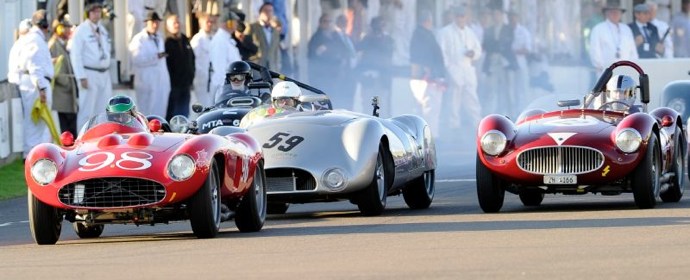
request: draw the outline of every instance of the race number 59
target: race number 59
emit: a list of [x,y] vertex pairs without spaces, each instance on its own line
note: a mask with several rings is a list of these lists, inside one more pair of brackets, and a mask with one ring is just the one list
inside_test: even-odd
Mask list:
[[[269,139],[262,147],[268,149],[273,148],[277,146],[277,149],[284,152],[287,152],[291,150],[300,143],[305,140],[304,138],[296,135],[292,136],[290,134],[283,132],[278,132]],[[283,143],[285,144],[280,144]]]
[[116,155],[111,152],[107,152],[103,151],[90,154],[83,158],[79,162],[80,168],[77,170],[87,172],[96,171],[111,165],[114,163],[113,167],[117,167],[124,170],[145,170],[152,166],[151,160],[154,156],[145,152],[125,152],[120,154],[120,158],[116,160]]

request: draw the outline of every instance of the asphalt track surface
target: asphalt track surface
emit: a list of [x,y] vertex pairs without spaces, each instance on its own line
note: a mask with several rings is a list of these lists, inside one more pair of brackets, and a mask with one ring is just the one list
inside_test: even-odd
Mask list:
[[[688,279],[690,273],[690,193],[678,203],[659,203],[655,209],[640,210],[635,207],[632,196],[628,194],[617,196],[584,195],[578,196],[548,195],[541,207],[523,207],[516,195],[506,194],[506,202],[500,214],[484,214],[477,205],[474,164],[446,162],[438,169],[436,195],[431,208],[424,210],[408,210],[401,197],[389,197],[387,210],[380,217],[361,217],[355,206],[347,202],[292,205],[286,215],[270,215],[262,231],[257,233],[240,233],[231,221],[224,223],[218,238],[201,240],[193,237],[188,221],[168,225],[146,226],[119,225],[107,226],[101,239],[79,240],[68,223],[64,224],[61,238],[55,246],[37,246],[30,237],[25,198],[0,202],[0,279],[240,279],[418,279],[422,278],[443,279]],[[473,162],[473,155],[465,155]]]

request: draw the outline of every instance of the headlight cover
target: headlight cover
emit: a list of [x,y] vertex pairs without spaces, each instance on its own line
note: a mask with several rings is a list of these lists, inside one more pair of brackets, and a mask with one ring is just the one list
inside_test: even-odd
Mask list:
[[173,180],[178,181],[182,181],[186,180],[191,177],[194,173],[196,168],[194,160],[189,156],[185,154],[180,154],[173,157],[168,164],[168,174]]
[[503,152],[506,146],[507,142],[507,138],[504,133],[497,130],[490,130],[483,135],[480,142],[482,151],[489,155],[495,156]]
[[188,129],[189,125],[189,119],[184,116],[180,115],[176,115],[170,119],[169,123],[171,131],[177,133],[182,133],[184,132]]
[[615,142],[616,146],[622,151],[626,153],[631,153],[637,151],[642,141],[642,138],[640,134],[637,130],[631,128],[627,128],[618,132],[615,138]]
[[347,178],[344,173],[340,168],[333,168],[326,171],[322,177],[322,181],[324,185],[332,191],[337,191],[341,190],[345,187],[347,182]]
[[52,183],[55,179],[57,175],[57,166],[53,160],[47,159],[41,159],[36,161],[31,168],[31,173],[33,180],[41,185],[46,185]]

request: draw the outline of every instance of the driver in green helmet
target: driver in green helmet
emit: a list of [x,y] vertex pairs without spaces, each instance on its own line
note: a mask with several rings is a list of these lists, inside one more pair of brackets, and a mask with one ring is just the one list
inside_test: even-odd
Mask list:
[[122,95],[118,95],[109,99],[106,111],[109,121],[115,122],[127,125],[131,124],[134,121],[139,117],[139,115],[136,110],[134,103],[129,96]]

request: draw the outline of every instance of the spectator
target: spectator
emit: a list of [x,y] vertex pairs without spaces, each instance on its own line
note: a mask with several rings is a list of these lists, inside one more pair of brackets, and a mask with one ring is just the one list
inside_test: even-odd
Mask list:
[[75,77],[78,81],[78,88],[79,96],[77,118],[77,127],[81,128],[89,118],[106,106],[108,100],[112,95],[112,85],[110,73],[111,53],[111,46],[107,30],[101,23],[102,7],[103,5],[101,1],[95,0],[93,1],[87,1],[86,8],[88,20],[81,23],[74,32],[69,51]]
[[69,19],[69,15],[65,15],[61,21],[55,20],[53,23],[53,28],[54,34],[48,43],[51,56],[55,62],[55,75],[53,81],[53,103],[52,109],[58,112],[59,123],[62,132],[68,131],[77,136],[77,121],[78,99],[77,86],[72,65],[67,47],[68,42],[72,34],[73,25]]
[[274,71],[280,71],[281,62],[280,43],[280,30],[276,30],[270,23],[270,21],[274,16],[274,9],[273,4],[266,2],[259,8],[259,18],[257,22],[251,24],[246,34],[251,37],[255,45],[258,46],[258,50],[255,55],[251,56],[249,60],[260,65],[265,66]]
[[170,78],[166,63],[166,58],[165,45],[163,40],[159,35],[158,31],[161,18],[155,11],[150,11],[144,20],[146,24],[143,30],[135,35],[132,39],[129,45],[129,50],[132,56],[133,68],[135,76],[134,87],[137,103],[139,107],[139,111],[146,115],[155,115],[163,117],[166,115],[171,85]]
[[464,131],[474,130],[480,121],[480,106],[477,94],[477,80],[476,71],[472,63],[482,55],[482,49],[480,44],[474,33],[467,25],[466,11],[464,7],[456,7],[454,11],[455,20],[453,24],[447,25],[440,30],[438,36],[439,42],[444,58],[444,63],[449,75],[449,90],[451,101],[451,109],[450,124],[451,128],[460,128],[462,125],[463,113],[469,117],[469,123],[472,129]]
[[[127,7],[129,15],[127,19],[126,28],[126,35],[129,43],[137,31],[138,32],[144,28],[144,20],[148,13],[153,11],[160,15],[164,15],[167,8],[167,4],[168,0],[127,0]],[[159,33],[159,36],[163,35]]]
[[39,144],[51,142],[51,135],[48,124],[44,122],[34,122],[31,117],[33,109],[38,100],[46,105],[50,108],[52,101],[52,91],[50,85],[51,80],[54,75],[54,69],[51,61],[50,52],[47,43],[49,28],[45,10],[39,10],[33,13],[31,21],[32,27],[22,39],[22,49],[18,58],[18,63],[20,76],[19,81],[30,80],[30,84],[22,82],[19,87],[23,110],[23,120],[22,124],[23,132],[23,157],[25,158],[33,147]]
[[648,4],[636,4],[633,9],[635,20],[629,24],[629,26],[633,34],[639,58],[657,58],[657,52],[663,53],[664,47],[659,38],[657,27],[650,23],[651,19],[651,13]]
[[414,96],[421,108],[422,117],[427,121],[434,137],[439,137],[440,121],[440,114],[442,106],[443,93],[445,89],[445,83],[444,78],[446,74],[446,70],[444,64],[443,54],[432,30],[433,24],[433,20],[431,12],[427,10],[422,10],[419,15],[419,23],[413,33],[410,45],[411,78],[410,85]]
[[593,65],[599,74],[612,63],[619,60],[633,60],[638,58],[638,56],[633,35],[628,25],[620,23],[621,16],[626,11],[619,6],[609,5],[602,8],[606,17],[605,21],[598,24],[593,28],[590,40],[590,56]]
[[658,31],[660,42],[664,47],[662,51],[657,53],[660,57],[667,58],[671,58],[674,56],[673,51],[673,47],[672,36],[670,36],[670,28],[667,22],[661,20],[657,18],[658,4],[653,1],[647,1],[645,2],[649,7],[651,15],[651,23],[656,26]]
[[[291,75],[293,71],[293,67],[292,62],[289,51],[290,47],[290,41],[285,37],[281,35],[279,46],[281,62],[280,68],[280,72],[286,75]],[[270,21],[270,25],[272,26],[275,31],[282,32],[283,30],[283,26],[279,18],[274,16]]]
[[191,88],[193,82],[195,71],[195,58],[194,53],[187,37],[184,33],[180,32],[180,25],[178,15],[169,15],[166,20],[166,28],[168,35],[165,41],[165,48],[167,68],[169,72],[171,86],[166,115],[166,119],[169,119],[176,115],[182,115],[186,117],[189,116]]
[[210,54],[211,66],[213,70],[213,74],[211,78],[211,92],[213,96],[218,95],[217,91],[222,90],[222,87],[225,81],[226,71],[232,62],[242,60],[235,41],[232,36],[236,28],[238,17],[234,12],[226,12],[221,15],[219,28],[211,41],[210,50]]
[[672,22],[672,26],[674,53],[674,57],[690,57],[690,0],[682,0],[681,5],[681,11],[674,16]]
[[213,35],[213,26],[216,24],[215,17],[205,13],[201,13],[198,18],[200,28],[199,32],[192,37],[190,44],[193,50],[195,58],[195,75],[193,85],[195,103],[199,103],[205,107],[211,106],[213,101],[213,96],[211,90],[211,83],[212,71],[210,57],[210,46]]
[[366,10],[368,6],[368,0],[348,0],[348,7],[346,11],[347,23],[346,32],[350,37],[353,43],[356,45],[362,40],[364,33],[366,29],[366,22],[368,17]]
[[[511,48],[514,36],[514,33],[510,27],[505,24],[505,15],[501,7],[495,7],[492,11],[492,26],[485,30],[482,45],[485,52],[485,57],[482,69],[483,73],[487,75],[486,92],[488,102],[482,107],[488,112],[499,112],[508,115],[512,115],[514,113],[512,109],[516,104],[516,98],[504,90],[509,83],[508,78],[508,68],[513,56]],[[505,106],[499,106],[499,99],[503,105]]]
[[336,32],[343,44],[346,57],[344,57],[345,61],[343,66],[342,81],[338,90],[332,98],[332,104],[338,108],[343,108],[349,110],[353,110],[353,101],[357,85],[355,72],[353,70],[357,64],[357,53],[351,38],[346,34],[345,30],[347,23],[347,18],[342,14],[336,18]]
[[337,95],[338,89],[336,82],[344,75],[343,70],[346,63],[347,52],[345,47],[339,38],[334,26],[332,17],[328,14],[322,14],[319,20],[319,25],[318,29],[310,39],[308,45],[309,75],[309,80],[316,88],[320,88],[329,95]]
[[526,27],[520,23],[520,16],[514,12],[509,13],[509,22],[510,26],[513,30],[514,39],[511,46],[512,51],[515,58],[516,69],[508,72],[512,85],[509,90],[514,91],[512,94],[516,99],[516,104],[520,109],[527,105],[532,97],[529,88],[529,75],[528,57],[533,49],[532,35]]
[[21,75],[19,62],[20,53],[24,48],[24,44],[26,40],[22,40],[29,31],[31,27],[31,19],[23,19],[19,24],[17,31],[17,39],[12,46],[9,53],[8,62],[8,75],[7,73],[8,82],[14,85],[19,86],[21,82],[20,79]]
[[237,25],[237,29],[233,32],[232,37],[240,54],[242,60],[249,60],[253,56],[257,54],[258,50],[258,46],[254,44],[251,36],[247,36],[244,32],[246,31],[246,26],[244,22],[238,20]]
[[386,22],[380,17],[376,17],[371,20],[371,32],[363,37],[357,49],[361,52],[361,59],[358,68],[361,74],[360,78],[360,82],[363,89],[361,92],[362,109],[366,112],[373,97],[377,95],[382,106],[380,112],[383,117],[390,111],[390,106],[392,79],[391,73],[393,69],[392,59],[394,48],[394,40],[384,31]]

